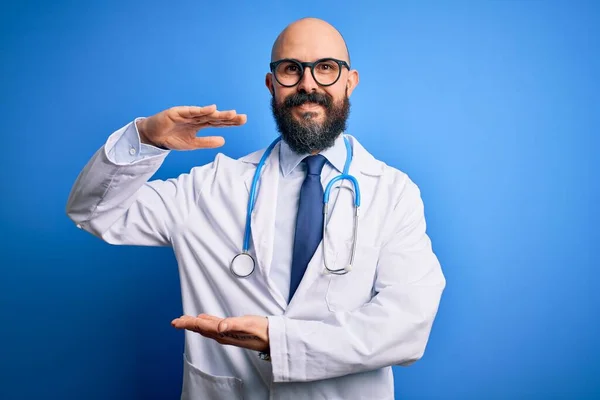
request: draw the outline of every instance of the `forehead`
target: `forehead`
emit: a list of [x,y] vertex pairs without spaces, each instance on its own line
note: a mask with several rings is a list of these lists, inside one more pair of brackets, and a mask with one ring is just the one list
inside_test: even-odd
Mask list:
[[302,31],[298,32],[291,32],[281,37],[274,55],[274,59],[291,58],[303,61],[313,61],[322,58],[326,58],[330,57],[348,61],[345,43],[341,37],[337,32],[319,32]]

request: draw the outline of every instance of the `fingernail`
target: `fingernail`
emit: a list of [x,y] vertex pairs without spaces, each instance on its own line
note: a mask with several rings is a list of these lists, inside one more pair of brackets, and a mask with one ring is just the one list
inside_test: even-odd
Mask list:
[[224,323],[222,326],[221,331],[226,331],[228,327],[227,323]]

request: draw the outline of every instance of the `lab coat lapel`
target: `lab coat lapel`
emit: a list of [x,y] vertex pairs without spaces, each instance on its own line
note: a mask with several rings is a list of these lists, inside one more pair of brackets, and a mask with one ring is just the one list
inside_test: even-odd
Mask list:
[[[337,257],[351,257],[347,250],[352,242],[353,236],[354,208],[354,187],[351,181],[343,180],[335,183],[330,193],[329,206],[329,214],[324,237],[326,241],[325,248],[329,268],[342,266],[339,262],[335,265]],[[353,147],[353,160],[348,171],[357,181],[361,195],[361,209],[366,209],[369,205],[378,180],[370,178],[382,176],[383,170],[383,164],[379,162],[360,145],[357,140],[350,136],[350,141]],[[301,298],[309,291],[311,286],[324,271],[323,248],[324,244],[323,239],[318,247],[292,300],[290,307],[296,302],[302,302]],[[361,230],[361,221],[359,213],[358,232],[358,243],[368,239],[366,230]],[[333,169],[324,180],[324,190],[330,180],[339,175],[339,171]]]
[[[251,230],[252,246],[258,266],[258,270],[263,276],[275,298],[281,303],[285,304],[285,300],[281,294],[275,289],[275,285],[270,278],[270,271],[273,253],[276,213],[277,197],[280,173],[279,158],[279,143],[273,149],[262,170],[258,184],[254,209],[251,215]],[[249,195],[250,193],[256,168],[250,168],[244,178],[244,182]],[[258,166],[258,160],[254,165]]]
[[[345,180],[336,182],[334,186],[340,189],[333,189],[330,196],[329,217],[327,224],[327,237],[328,243],[338,244],[342,241],[351,242],[353,233],[354,207],[354,186],[351,181]],[[369,207],[378,179],[383,173],[383,168],[384,164],[378,161],[353,137],[348,134],[353,150],[353,159],[349,169],[349,174],[357,180],[361,199],[360,210],[365,210]],[[359,210],[359,216],[358,231],[360,239],[361,228],[361,215]],[[338,175],[337,171],[327,178],[330,179]]]
[[[326,243],[322,240],[316,250],[310,262],[299,286],[289,306],[293,306],[297,302],[302,303],[302,298],[311,290],[311,286],[318,280],[325,270],[324,263],[324,254],[327,258],[327,265],[332,268],[336,260],[336,255],[344,241],[352,239],[352,224],[354,212],[353,202],[354,200],[354,193],[352,183],[346,180],[335,182],[330,192],[327,221],[326,219],[326,236],[324,236]],[[341,173],[333,167],[323,180],[323,189],[325,190],[329,182]],[[359,179],[358,175],[360,168],[355,161],[350,164],[349,174],[354,176]]]
[[[326,221],[326,234],[327,246],[331,247],[337,243],[352,240],[352,224],[354,217],[354,199],[355,193],[354,186],[351,181],[345,179],[335,183],[330,192],[328,211],[328,221]],[[354,148],[354,155],[349,170],[349,175],[353,176],[358,182],[358,186],[362,188],[362,181],[360,161],[360,157],[358,157]],[[339,175],[339,171],[335,170],[327,177],[326,184],[332,179]]]
[[[336,189],[331,191],[329,206],[330,217],[329,219],[326,239],[326,243],[321,240],[310,261],[298,288],[294,294],[288,308],[302,307],[304,303],[303,299],[311,292],[314,284],[320,285],[326,283],[321,278],[325,270],[324,263],[324,251],[326,251],[327,263],[331,269],[334,265],[339,245],[334,244],[344,240],[339,233],[348,233],[350,238],[351,232],[348,222],[353,214],[352,202],[353,194],[345,189],[338,190]],[[327,183],[340,173],[334,169],[325,179],[325,188]],[[335,233],[330,231],[329,227],[336,227]],[[341,181],[339,181],[333,186],[338,187]],[[337,208],[341,210],[331,212]],[[340,195],[338,192],[347,192]]]

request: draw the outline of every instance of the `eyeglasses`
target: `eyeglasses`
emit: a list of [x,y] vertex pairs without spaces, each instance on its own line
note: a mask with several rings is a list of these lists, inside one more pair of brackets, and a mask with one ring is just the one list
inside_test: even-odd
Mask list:
[[350,67],[346,61],[330,58],[325,58],[312,62],[303,62],[293,59],[283,59],[276,61],[270,63],[270,68],[278,83],[285,87],[292,87],[298,84],[302,78],[306,68],[310,68],[314,80],[321,86],[331,86],[337,82],[341,75],[342,68],[345,67],[350,71]]

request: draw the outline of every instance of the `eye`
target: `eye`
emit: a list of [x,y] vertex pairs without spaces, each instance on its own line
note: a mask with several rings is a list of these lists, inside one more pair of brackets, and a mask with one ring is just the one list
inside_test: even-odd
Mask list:
[[337,72],[338,68],[338,64],[332,61],[325,61],[320,63],[317,66],[317,70],[320,72],[324,73],[328,73]]

